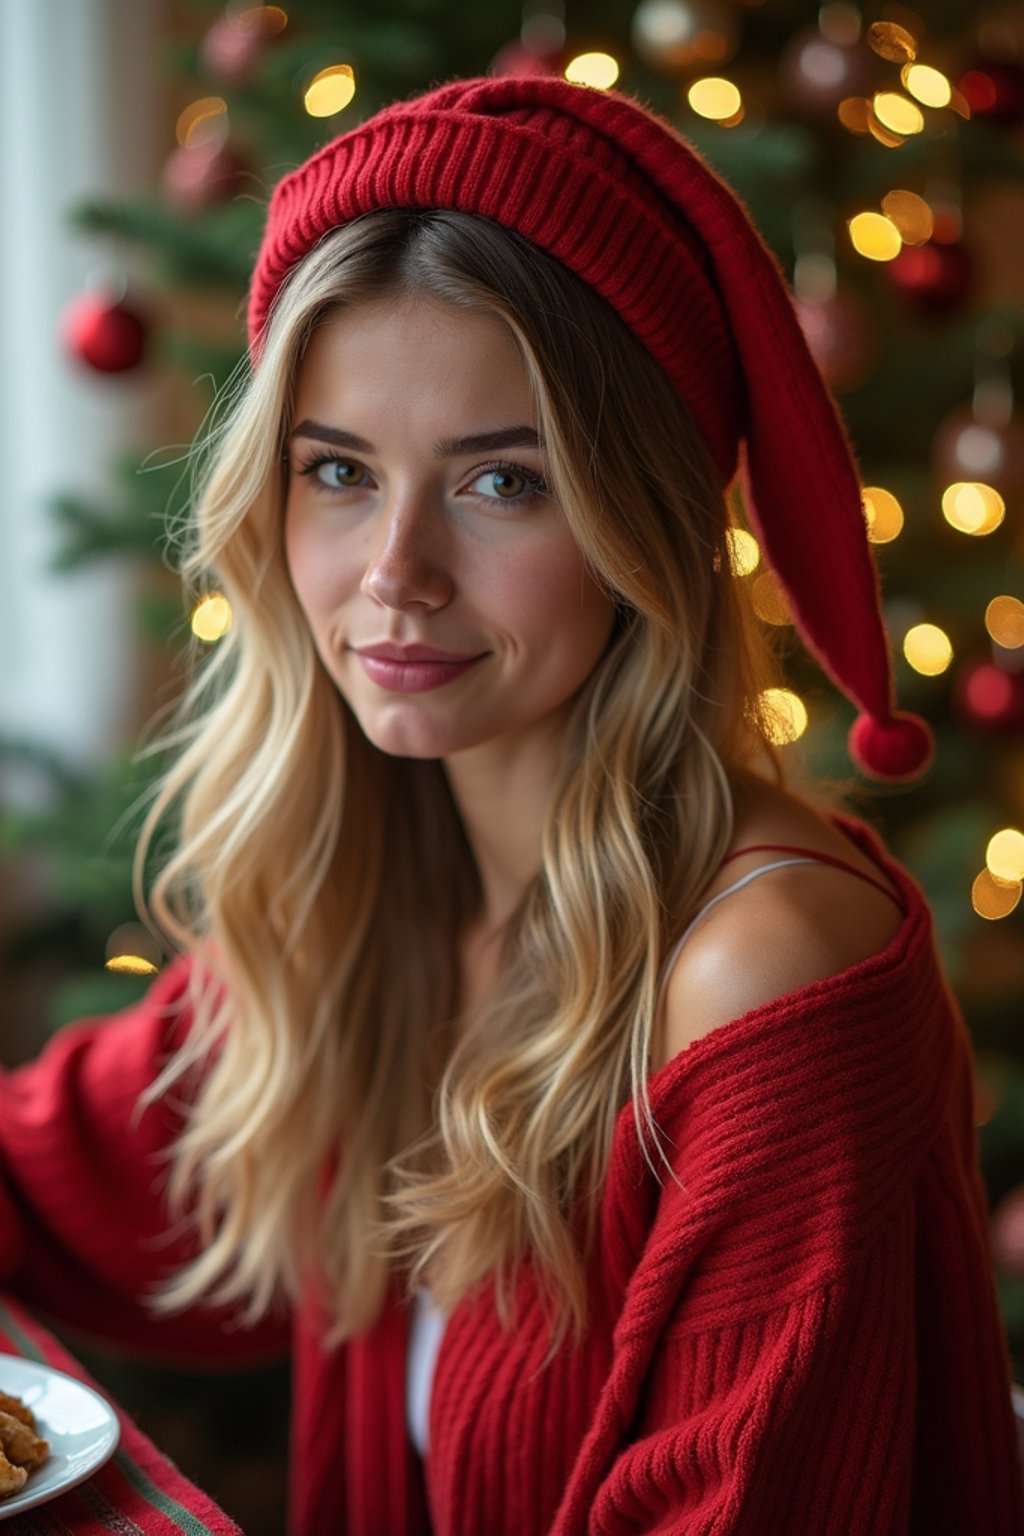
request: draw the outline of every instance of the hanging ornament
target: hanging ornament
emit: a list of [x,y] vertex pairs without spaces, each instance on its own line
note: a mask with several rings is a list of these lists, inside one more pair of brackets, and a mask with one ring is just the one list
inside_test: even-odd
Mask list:
[[100,373],[123,373],[135,368],[143,361],[149,333],[147,319],[125,298],[125,286],[122,282],[121,287],[106,285],[94,287],[70,301],[63,311],[59,323],[60,338],[67,353],[78,362]]
[[200,49],[201,62],[210,74],[228,84],[245,85],[252,79],[258,64],[270,43],[287,25],[287,14],[281,7],[270,5],[250,5],[231,10],[213,23],[203,39]]
[[990,59],[977,60],[959,80],[958,89],[967,102],[973,117],[985,119],[1003,126],[1016,124],[1024,120],[1024,67],[1014,59]]
[[893,289],[911,308],[924,315],[934,316],[946,314],[960,307],[967,299],[972,289],[974,268],[970,255],[959,240],[941,242],[933,238],[917,245],[905,245],[894,259],[886,264],[886,276]]
[[249,167],[230,145],[210,141],[178,146],[173,150],[165,164],[161,179],[162,192],[169,203],[181,212],[195,214],[230,200],[240,191],[251,184]]
[[872,55],[862,42],[842,42],[825,35],[819,28],[811,27],[797,32],[783,50],[779,63],[779,81],[799,107],[811,113],[832,113],[845,98],[869,95],[876,74]]
[[1024,733],[1024,670],[1007,669],[982,653],[965,660],[956,677],[953,698],[954,710],[961,724],[977,733],[1003,736]]
[[649,66],[664,73],[696,68],[703,69],[721,65],[734,57],[739,43],[739,31],[735,17],[727,7],[716,0],[641,0],[634,14],[632,25],[632,41],[639,57]]

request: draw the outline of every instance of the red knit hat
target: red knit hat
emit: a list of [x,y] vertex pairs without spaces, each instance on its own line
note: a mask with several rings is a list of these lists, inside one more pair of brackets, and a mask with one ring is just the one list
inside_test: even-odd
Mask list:
[[747,510],[768,561],[789,595],[796,628],[829,676],[861,711],[848,736],[851,755],[865,772],[884,779],[914,778],[926,770],[935,749],[931,731],[922,718],[895,710],[887,639],[880,611],[878,578],[867,536],[857,470],[839,415],[809,352],[781,272],[735,195],[672,127],[619,92],[594,90],[551,77],[459,80],[382,112],[329,144],[277,184],[250,289],[248,321],[254,360],[274,298],[286,276],[326,232],[363,214],[385,208],[442,208],[485,216],[533,241],[604,297],[664,370],[690,409],[726,485],[740,472]]

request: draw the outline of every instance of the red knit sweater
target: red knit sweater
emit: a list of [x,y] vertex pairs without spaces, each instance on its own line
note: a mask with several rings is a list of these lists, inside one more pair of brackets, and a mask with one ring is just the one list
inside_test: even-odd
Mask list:
[[[1024,1523],[1006,1344],[994,1290],[973,1114],[970,1042],[936,959],[928,910],[917,886],[858,821],[840,820],[903,892],[907,915],[886,951],[738,1019],[701,1040],[651,1078],[651,1102],[681,1184],[657,1182],[642,1158],[629,1104],[618,1121],[590,1284],[592,1319],[582,1348],[563,1348],[546,1369],[543,1311],[529,1271],[521,1278],[517,1329],[505,1335],[488,1296],[455,1309],[444,1336],[433,1390],[427,1479],[405,1432],[406,1308],[396,1296],[368,1335],[326,1354],[308,1309],[296,1319],[292,1533],[301,1536],[622,1536],[627,1532],[712,1536],[1021,1536]],[[0,1079],[0,1146],[7,1191],[0,1199],[0,1280],[40,1307],[98,1333],[179,1358],[251,1359],[287,1345],[283,1322],[241,1332],[213,1311],[154,1322],[137,1299],[186,1249],[159,1239],[164,1225],[156,1160],[175,1128],[167,1105],[132,1118],[136,1099],[183,1017],[184,968],[176,963],[127,1014],[65,1030],[34,1064]]]

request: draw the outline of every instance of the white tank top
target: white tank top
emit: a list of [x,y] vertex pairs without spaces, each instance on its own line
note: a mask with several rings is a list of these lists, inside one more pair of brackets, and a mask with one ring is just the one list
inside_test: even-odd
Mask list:
[[[446,1315],[434,1306],[428,1290],[422,1288],[415,1292],[407,1358],[406,1389],[407,1424],[410,1437],[422,1457],[427,1456],[429,1410],[434,1374],[446,1323]],[[670,950],[662,969],[662,986],[684,942],[696,925],[712,907],[759,876],[782,867],[825,861],[809,855],[805,857],[790,857],[769,863],[750,872],[716,895],[702,907]]]

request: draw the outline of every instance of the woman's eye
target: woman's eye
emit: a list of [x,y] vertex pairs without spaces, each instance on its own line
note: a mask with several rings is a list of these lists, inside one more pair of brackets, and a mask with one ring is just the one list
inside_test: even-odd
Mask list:
[[470,483],[470,490],[489,499],[512,501],[546,493],[547,487],[542,477],[512,466],[493,466],[480,472]]
[[316,460],[303,468],[301,473],[314,478],[317,483],[329,489],[362,487],[369,480],[365,467],[357,462],[333,458]]

